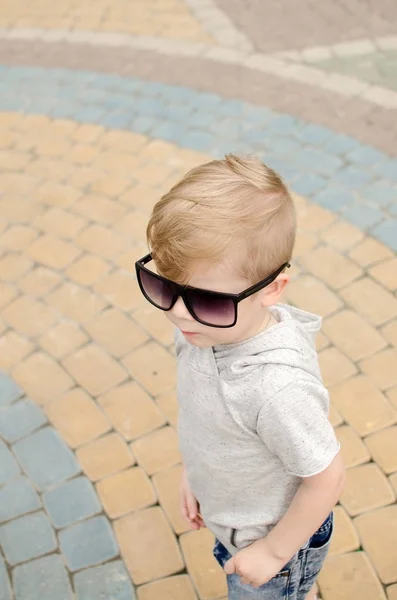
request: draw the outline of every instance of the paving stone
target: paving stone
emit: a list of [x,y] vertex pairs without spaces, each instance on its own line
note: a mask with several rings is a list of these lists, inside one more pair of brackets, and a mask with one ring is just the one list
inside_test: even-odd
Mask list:
[[391,425],[394,425],[397,421],[397,412],[373,383],[370,379],[362,375],[358,375],[330,389],[331,399],[332,401],[348,423],[362,436],[364,436]]
[[395,251],[397,251],[397,240],[395,234],[397,226],[397,219],[390,219],[379,224],[371,230],[372,234],[378,238],[384,243]]
[[35,230],[30,227],[22,225],[15,225],[10,227],[3,233],[2,233],[0,245],[5,248],[12,251],[22,251],[36,238],[38,234]]
[[157,395],[175,386],[175,364],[170,354],[154,342],[149,342],[148,344],[134,351],[125,358],[123,362],[132,376],[148,390],[150,394]]
[[87,252],[101,257],[106,260],[111,260],[126,249],[127,244],[126,240],[122,240],[120,236],[114,232],[100,225],[95,224],[90,226],[76,237],[75,240],[76,244]]
[[173,428],[168,426],[160,429],[142,438],[131,444],[131,448],[138,462],[146,471],[150,475],[181,462],[181,456],[178,447],[178,441],[176,433]]
[[360,541],[355,527],[352,521],[342,506],[336,506],[334,509],[334,529],[330,549],[330,554],[342,554],[357,550],[360,546]]
[[28,271],[29,271],[32,265],[32,262],[26,258],[26,257],[16,253],[7,253],[0,261],[0,280],[5,281],[15,282],[21,277]]
[[385,507],[367,514],[362,515],[354,520],[364,549],[368,554],[370,559],[374,565],[381,580],[385,584],[396,583],[397,577],[397,504],[389,507]]
[[181,513],[179,492],[182,475],[182,465],[177,465],[171,468],[161,471],[153,476],[153,482],[157,491],[160,503],[177,535],[188,531],[190,527],[183,518]]
[[148,340],[148,337],[142,329],[138,328],[132,320],[127,317],[117,309],[110,309],[101,313],[90,323],[86,325],[86,329],[93,339],[106,348],[114,357],[121,358]]
[[344,600],[350,598],[358,598],[361,600],[385,600],[385,595],[383,589],[371,564],[368,558],[364,552],[355,552],[347,554],[332,556],[326,561],[324,566],[319,575],[318,580],[322,598],[325,600]]
[[388,391],[386,395],[390,402],[392,406],[396,407],[397,410],[397,386]]
[[0,527],[0,541],[8,563],[12,565],[32,559],[55,550],[57,546],[57,541],[54,532],[48,519],[42,511],[34,514],[24,516],[14,520]]
[[175,389],[173,392],[172,390],[161,395],[156,398],[156,403],[168,421],[173,427],[177,428],[178,416],[178,403]]
[[324,316],[332,313],[339,309],[342,305],[341,301],[335,293],[331,291],[320,281],[309,275],[301,275],[295,280],[290,282],[287,288],[286,293],[288,300],[291,304],[300,308],[304,306],[307,311]]
[[0,434],[8,443],[12,443],[34,431],[46,423],[46,419],[42,411],[34,403],[29,400],[21,400],[11,405],[0,410]]
[[63,269],[76,259],[80,252],[74,246],[55,237],[49,235],[45,235],[35,241],[32,245],[27,248],[27,255],[37,262],[49,268],[59,269]]
[[159,341],[162,345],[168,345],[172,343],[174,336],[174,329],[171,323],[165,318],[161,311],[149,305],[147,305],[133,312],[133,319],[150,334],[152,338]]
[[181,547],[186,563],[188,571],[198,592],[200,598],[217,598],[227,594],[226,579],[223,571],[212,555],[212,548],[214,544],[213,536],[207,529],[184,534],[180,539]]
[[59,483],[76,474],[81,470],[73,454],[60,437],[58,433],[50,427],[46,427],[16,443],[13,447],[14,452],[23,469],[41,491],[52,485]]
[[9,331],[4,335],[3,335],[0,341],[0,368],[8,371],[15,365],[21,361],[26,356],[32,352],[34,348],[34,345],[24,337],[13,331]]
[[[121,518],[114,523],[115,533],[120,546],[122,556],[134,582],[138,585],[177,573],[183,569],[184,565],[176,540],[162,510],[158,507],[152,507]],[[130,544],[133,539],[135,544]]]
[[73,381],[65,371],[54,360],[44,353],[38,352],[31,355],[13,369],[13,376],[29,396],[35,401],[42,404],[57,397],[72,387]]
[[385,347],[386,342],[376,329],[368,324],[363,318],[352,311],[348,310],[344,310],[325,319],[323,323],[323,331],[336,346],[345,354],[354,361],[356,361],[371,355]]
[[350,251],[349,256],[360,265],[363,267],[367,267],[376,263],[378,263],[387,259],[393,258],[393,253],[389,248],[374,238],[367,237]]
[[392,258],[376,265],[369,270],[369,274],[387,288],[392,291],[395,291],[397,288],[397,258]]
[[345,251],[358,243],[364,237],[364,233],[356,227],[345,221],[338,221],[327,228],[321,235],[321,239],[325,242],[330,245],[338,251]]
[[190,580],[187,575],[180,575],[163,579],[141,586],[138,590],[138,600],[157,600],[160,598],[163,600],[196,600],[197,598]]
[[41,347],[53,357],[59,359],[69,354],[87,342],[88,338],[83,332],[79,326],[73,322],[63,321],[58,324],[53,328],[46,332],[39,340]]
[[43,496],[44,505],[54,525],[58,529],[67,526],[92,516],[101,512],[101,505],[93,487],[89,480],[84,477],[78,477],[46,492]]
[[16,461],[11,453],[8,449],[4,442],[0,440],[0,486],[18,475],[20,471],[19,467]]
[[76,453],[77,460],[86,474],[92,481],[96,481],[128,467],[134,464],[134,459],[127,445],[118,435],[111,433],[88,444],[78,449]]
[[46,330],[53,325],[57,318],[56,313],[43,303],[27,296],[21,296],[5,308],[2,312],[2,317],[9,326],[17,331],[30,337],[42,334]]
[[17,294],[16,288],[14,286],[1,282],[0,283],[0,288],[1,292],[0,301],[0,308],[4,308],[5,307],[14,299]]
[[0,489],[0,522],[6,521],[38,509],[42,506],[38,496],[29,481],[24,477],[20,477],[13,480]]
[[157,498],[153,487],[146,473],[140,467],[136,467],[121,472],[100,481],[97,485],[97,490],[103,506],[108,515],[112,518],[116,518],[124,515],[132,511],[135,511],[156,503]]
[[23,394],[22,390],[19,387],[9,376],[4,373],[0,372],[0,406],[6,406],[10,404],[22,396]]
[[110,424],[101,410],[88,394],[80,388],[74,388],[58,399],[46,405],[45,411],[50,421],[70,447],[75,448],[89,442],[110,430]]
[[101,348],[94,344],[90,344],[81,349],[64,359],[63,363],[65,367],[78,383],[88,391],[91,395],[96,396],[104,393],[113,388],[127,378],[127,374],[125,370]]
[[26,563],[15,568],[13,578],[16,600],[20,600],[40,598],[42,600],[73,600],[73,595],[68,576],[61,557],[57,555],[51,555]]
[[5,564],[1,556],[0,557],[0,591],[2,600],[13,600],[13,597],[10,582]]
[[[34,222],[34,226],[38,229],[49,234],[65,240],[73,240],[76,234],[86,226],[86,220],[70,212],[58,207],[52,207],[38,217]],[[52,268],[54,268],[55,264],[51,264]]]
[[91,286],[107,273],[110,269],[110,265],[102,259],[96,256],[90,254],[86,254],[70,265],[66,271],[67,276],[78,284],[85,286]]
[[347,481],[344,489],[341,495],[341,503],[346,509],[351,516],[354,516],[394,502],[395,500],[395,495],[387,479],[381,471],[378,466],[373,463],[371,463],[347,469]]
[[361,275],[361,269],[350,260],[328,247],[320,247],[301,257],[300,260],[301,264],[311,272],[316,277],[323,281],[334,289],[338,289],[350,283]]
[[129,382],[115,388],[99,398],[98,402],[113,425],[127,441],[137,438],[163,425],[165,420],[161,412],[151,398],[134,382]]
[[336,427],[342,424],[344,420],[342,416],[333,404],[331,401],[329,411],[329,418],[330,422],[333,427]]
[[397,362],[397,351],[394,349],[386,349],[360,362],[360,367],[363,372],[372,379],[379,388],[383,390],[390,388],[397,383],[397,372],[396,368]]
[[103,598],[108,598],[114,600],[135,600],[136,596],[128,574],[122,562],[120,561],[113,561],[104,565],[83,570],[74,576],[74,583],[77,596],[79,600],[89,600]]
[[119,551],[112,529],[107,519],[102,516],[98,516],[71,526],[59,532],[59,541],[62,553],[64,554],[68,566],[71,571],[75,571],[104,562],[113,558],[118,555]]
[[323,379],[326,386],[334,385],[350,377],[356,373],[357,369],[353,363],[343,354],[336,348],[331,346],[326,348],[319,353],[319,362]]
[[46,300],[52,307],[64,316],[78,323],[84,323],[92,319],[94,315],[101,311],[107,304],[95,294],[72,283],[67,282],[49,295]]
[[372,324],[376,325],[380,325],[393,318],[397,315],[397,300],[381,286],[377,284],[369,277],[365,277],[344,288],[340,293],[345,302]]
[[107,301],[109,303],[124,311],[131,311],[144,303],[144,299],[136,283],[136,281],[130,272],[124,272],[119,270],[106,276],[94,285],[95,292],[102,295]]
[[337,428],[335,431],[337,438],[341,445],[341,451],[344,464],[347,468],[359,465],[368,462],[370,459],[370,454],[368,449],[354,430],[349,426],[345,425]]
[[126,207],[118,203],[103,196],[91,194],[86,194],[73,205],[73,210],[78,213],[88,218],[92,221],[98,222],[109,226],[122,217],[126,211]]
[[60,283],[61,279],[59,274],[45,267],[40,266],[31,271],[23,278],[19,282],[20,289],[25,293],[34,297],[43,297]]
[[388,600],[397,600],[397,584],[393,584],[395,585],[390,586],[387,588],[387,592]]
[[397,471],[397,427],[389,427],[369,436],[365,440],[366,444],[375,462],[382,468],[385,473],[390,474]]

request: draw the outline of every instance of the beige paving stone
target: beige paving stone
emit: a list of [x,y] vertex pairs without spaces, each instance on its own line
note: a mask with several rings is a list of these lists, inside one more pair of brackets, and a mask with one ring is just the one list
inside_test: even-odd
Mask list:
[[142,162],[141,158],[130,153],[117,151],[110,151],[102,151],[91,165],[96,169],[101,169],[123,174],[133,172],[138,177],[137,171]]
[[171,427],[167,426],[157,430],[131,444],[132,451],[137,460],[138,464],[143,467],[148,474],[151,475],[181,462],[181,456],[178,447],[178,439],[175,430]]
[[96,141],[102,136],[104,131],[102,127],[98,125],[92,124],[79,124],[71,134],[71,138],[76,141],[82,143],[88,143]]
[[318,579],[321,595],[324,600],[386,600],[382,586],[370,561],[364,552],[353,552],[353,553],[330,556],[326,561],[324,566],[319,575]]
[[131,311],[144,303],[144,299],[138,287],[135,277],[130,273],[121,270],[117,270],[107,275],[94,285],[93,288],[97,293],[102,295],[108,302],[124,311]]
[[39,263],[50,268],[57,269],[63,269],[76,259],[81,252],[74,246],[55,237],[48,235],[44,235],[31,244],[27,250],[28,256]]
[[120,201],[129,206],[135,207],[135,208],[148,214],[152,209],[155,203],[161,198],[158,190],[150,186],[146,183],[139,182],[138,184],[131,187],[121,194]]
[[347,425],[343,425],[335,430],[337,438],[341,445],[341,451],[343,460],[346,467],[348,468],[368,462],[370,459],[370,454],[368,449],[354,430],[353,428]]
[[341,290],[340,294],[346,303],[371,323],[378,326],[397,316],[397,299],[380,285],[376,283],[369,277],[364,277]]
[[138,467],[134,467],[121,472],[101,480],[96,485],[97,491],[103,506],[106,512],[112,519],[120,517],[130,512],[141,509],[156,503],[156,494],[150,480],[143,469]]
[[102,346],[116,358],[121,358],[147,341],[148,337],[142,329],[136,326],[134,322],[117,309],[112,308],[102,312],[91,322],[86,325],[85,328],[92,338]]
[[383,327],[382,326],[381,332],[384,338],[392,345],[397,348],[397,319],[395,319]]
[[214,539],[212,534],[206,528],[201,530],[187,533],[181,536],[180,541],[187,568],[190,575],[201,599],[210,600],[215,599],[227,594],[226,579],[223,571],[212,555],[212,548],[214,544]]
[[319,332],[316,337],[316,348],[318,352],[329,346],[329,341],[327,337],[321,332]]
[[4,308],[5,307],[14,299],[17,294],[16,288],[13,286],[9,284],[0,281],[0,309]]
[[165,419],[153,400],[147,395],[139,385],[134,382],[129,382],[115,388],[98,399],[100,405],[115,428],[127,441],[140,437],[160,427],[165,424]]
[[369,274],[381,284],[390,290],[394,292],[397,288],[397,258],[394,257],[376,265],[369,270]]
[[141,134],[124,131],[106,131],[101,139],[101,145],[125,152],[132,152],[132,153],[140,151],[148,142],[150,138]]
[[110,173],[105,176],[101,176],[92,181],[91,186],[91,191],[108,196],[119,199],[119,195],[128,188],[131,184],[131,178],[114,173]]
[[82,230],[86,225],[86,220],[70,212],[58,207],[52,207],[38,217],[34,222],[34,226],[38,229],[51,235],[60,237],[61,239],[72,240],[78,232]]
[[397,497],[397,473],[395,473],[389,477],[389,479],[390,483],[396,494]]
[[397,409],[397,386],[395,386],[395,387],[388,391],[386,395],[389,400],[393,406]]
[[179,575],[163,579],[141,586],[138,590],[138,600],[159,600],[160,597],[163,600],[196,600],[197,598],[190,580],[187,575]]
[[156,398],[156,402],[162,412],[166,417],[168,421],[173,427],[177,428],[178,412],[178,405],[176,391],[172,390],[163,394],[162,394]]
[[364,549],[375,567],[378,574],[381,580],[385,585],[397,582],[397,506],[395,503],[393,506],[385,507],[373,512],[363,515],[354,520]]
[[176,465],[169,469],[163,470],[153,476],[153,482],[158,493],[159,501],[167,516],[176,534],[178,535],[190,530],[189,526],[183,518],[181,512],[179,491],[182,475],[182,465]]
[[325,385],[328,386],[334,385],[350,377],[356,373],[357,369],[354,364],[341,352],[336,347],[330,346],[318,353],[321,371]]
[[[40,182],[39,178],[29,174],[17,173],[6,173],[2,175],[2,190],[4,194],[10,194],[15,197],[10,197],[10,202],[8,202],[8,206],[12,211],[12,207],[15,203],[16,197],[22,194],[29,194],[33,192],[36,194]],[[37,208],[31,203],[25,203],[25,209],[28,204],[32,209],[29,214],[32,214]],[[26,222],[30,222],[29,217]]]
[[323,241],[333,247],[335,250],[343,252],[359,242],[364,236],[363,232],[356,227],[345,221],[340,220],[328,227],[320,233],[320,236]]
[[32,266],[32,262],[24,256],[17,253],[7,253],[0,261],[0,280],[8,282],[14,282],[21,278],[24,274],[30,270]]
[[138,166],[135,172],[135,175],[138,181],[149,181],[153,185],[158,185],[166,181],[168,178],[173,176],[173,170],[169,167],[165,165],[148,163]]
[[55,399],[73,386],[73,381],[69,376],[54,360],[44,353],[36,352],[28,357],[17,365],[11,372],[12,376],[31,399],[41,404],[48,402]]
[[125,442],[116,433],[110,433],[102,437],[95,440],[77,449],[76,456],[82,468],[88,477],[93,481],[97,481],[103,478],[123,470],[135,464],[134,458]]
[[382,468],[385,473],[390,474],[397,472],[397,426],[387,428],[369,436],[365,440],[366,444],[375,462]]
[[98,156],[99,152],[99,148],[94,145],[81,143],[79,144],[77,143],[72,146],[68,155],[68,160],[72,163],[87,165],[91,164],[96,157]]
[[397,584],[395,584],[393,585],[388,587],[387,590],[387,594],[388,600],[397,600]]
[[27,296],[20,296],[5,308],[2,312],[2,318],[8,325],[17,331],[31,337],[39,335],[52,326],[57,319],[56,313],[44,304],[34,299]]
[[22,292],[31,296],[38,297],[38,298],[44,296],[56,287],[61,282],[61,278],[59,274],[45,267],[40,266],[31,271],[19,281],[19,286]]
[[332,342],[345,354],[354,361],[356,361],[371,355],[380,350],[386,346],[386,342],[376,329],[370,325],[360,316],[350,310],[344,310],[325,319],[323,323],[323,331]]
[[106,306],[105,302],[95,294],[74,284],[66,281],[65,283],[45,298],[50,306],[59,311],[60,314],[78,323],[85,323],[89,321]]
[[0,241],[0,246],[10,251],[15,251],[15,252],[23,250],[32,243],[34,239],[38,236],[38,232],[30,226],[20,225],[13,225],[6,230],[1,236]]
[[184,563],[177,542],[162,510],[158,507],[151,507],[121,518],[114,523],[114,528],[124,561],[135,584],[139,585],[144,583],[180,572],[184,568]]
[[82,389],[77,387],[69,391],[61,397],[49,403],[45,406],[45,411],[48,418],[70,447],[76,448],[89,442],[107,432],[110,428],[110,424],[101,410],[88,394]]
[[366,267],[393,257],[393,253],[390,249],[380,242],[370,237],[366,237],[363,241],[358,244],[350,251],[349,256],[356,262],[363,267]]
[[101,225],[96,224],[92,224],[75,238],[76,244],[86,251],[95,255],[97,255],[107,260],[111,260],[127,248],[127,242],[121,236],[109,229]]
[[153,395],[157,395],[175,386],[176,378],[176,369],[174,360],[168,352],[154,342],[150,342],[136,350],[123,359],[123,363],[134,378],[139,382]]
[[397,350],[388,348],[360,362],[360,369],[375,382],[378,387],[383,390],[387,389],[397,384]]
[[148,249],[146,245],[141,243],[139,243],[130,250],[116,258],[114,262],[118,266],[125,271],[127,271],[132,274],[135,274],[135,262],[147,253]]
[[99,222],[104,225],[110,225],[122,217],[126,210],[124,206],[118,202],[111,200],[107,197],[96,194],[86,194],[76,202],[72,207],[73,211],[93,221]]
[[[15,196],[7,195],[0,198],[0,216],[7,220],[9,223],[18,224],[24,224],[31,223],[36,217],[38,213],[38,207],[33,203],[25,199],[25,197],[21,198]],[[2,182],[3,194],[7,193],[4,189],[4,175],[2,175]]]
[[347,422],[362,436],[364,436],[394,424],[397,422],[397,412],[369,378],[359,375],[350,379],[335,386],[330,389],[331,400]]
[[330,549],[330,554],[342,554],[356,550],[360,547],[360,541],[355,527],[352,521],[342,506],[336,506],[334,509],[334,529]]
[[88,189],[90,189],[93,183],[100,177],[103,172],[97,169],[90,167],[79,165],[75,165],[73,171],[68,178],[68,184],[78,191],[78,197],[81,197],[82,193],[86,193]]
[[146,230],[148,219],[147,215],[143,213],[133,210],[135,211],[130,211],[119,220],[113,224],[114,229],[122,234],[127,236],[135,241],[146,242]]
[[362,513],[367,512],[376,508],[390,504],[395,501],[395,495],[387,479],[377,465],[373,463],[368,463],[347,470],[347,481],[340,500],[342,505],[352,517]]
[[81,196],[81,192],[69,185],[65,184],[56,183],[50,180],[44,183],[37,191],[35,195],[37,201],[41,202],[48,205],[62,208],[66,208],[73,204]]
[[302,230],[316,233],[327,227],[337,219],[337,216],[333,213],[315,204],[310,204],[303,208],[298,213],[298,225]]
[[110,390],[119,384],[127,378],[127,373],[122,367],[101,348],[94,344],[89,344],[73,353],[63,360],[63,365],[79,384],[83,386],[92,396],[97,396]]
[[165,316],[163,312],[146,303],[143,307],[133,312],[133,316],[134,320],[150,334],[155,339],[167,346],[173,342],[174,336],[174,328]]
[[343,418],[339,411],[336,408],[332,402],[330,404],[329,414],[329,418],[330,422],[333,427],[337,427],[343,423]]
[[105,261],[99,257],[89,254],[85,254],[66,269],[66,276],[78,284],[85,286],[91,286],[105,275],[110,270],[111,266]]
[[9,331],[0,337],[0,369],[7,371],[11,369],[15,365],[22,361],[24,357],[31,353],[35,347],[30,341],[13,331]]
[[316,277],[323,281],[334,289],[338,289],[350,283],[362,274],[362,270],[350,260],[329,247],[322,246],[300,257],[300,263],[312,273]]
[[304,307],[307,311],[324,316],[328,315],[336,311],[342,306],[342,302],[336,294],[327,288],[325,284],[310,275],[301,275],[295,280],[290,282],[286,290],[286,296],[289,303],[300,308]]
[[78,325],[69,321],[62,321],[41,336],[39,343],[44,350],[54,358],[59,359],[69,354],[87,342],[88,338]]

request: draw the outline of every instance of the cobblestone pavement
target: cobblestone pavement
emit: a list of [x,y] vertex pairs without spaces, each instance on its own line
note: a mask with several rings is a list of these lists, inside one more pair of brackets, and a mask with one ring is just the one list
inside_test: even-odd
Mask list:
[[285,300],[325,317],[318,345],[323,374],[332,396],[331,420],[337,432],[348,469],[348,482],[336,512],[336,529],[332,551],[319,580],[323,600],[397,600],[397,165],[396,4],[388,1],[343,3],[309,2],[270,2],[227,0],[42,1],[14,1],[0,5],[0,247],[0,600],[218,600],[226,598],[224,575],[211,557],[212,538],[208,531],[188,532],[178,512],[180,461],[175,430],[177,412],[172,337],[167,321],[141,299],[134,280],[134,260],[145,252],[144,229],[152,205],[188,168],[227,151],[255,152],[284,176],[295,193],[300,218],[292,281]]

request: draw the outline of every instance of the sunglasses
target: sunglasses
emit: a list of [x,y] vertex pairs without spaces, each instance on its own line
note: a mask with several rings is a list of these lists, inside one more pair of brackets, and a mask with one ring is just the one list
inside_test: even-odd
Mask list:
[[163,311],[170,311],[176,303],[179,297],[181,297],[187,309],[193,318],[200,323],[207,326],[221,328],[231,328],[237,323],[238,303],[271,284],[285,268],[290,267],[290,263],[285,263],[274,272],[264,279],[256,284],[237,294],[217,292],[181,285],[154,273],[144,266],[152,260],[152,255],[148,254],[135,263],[137,277],[140,288],[146,299],[153,305]]

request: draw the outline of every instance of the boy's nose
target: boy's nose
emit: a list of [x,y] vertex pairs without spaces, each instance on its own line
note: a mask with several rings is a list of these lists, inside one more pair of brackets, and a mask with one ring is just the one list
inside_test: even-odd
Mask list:
[[178,319],[189,320],[193,321],[194,320],[187,309],[183,300],[180,296],[171,311],[176,318]]

